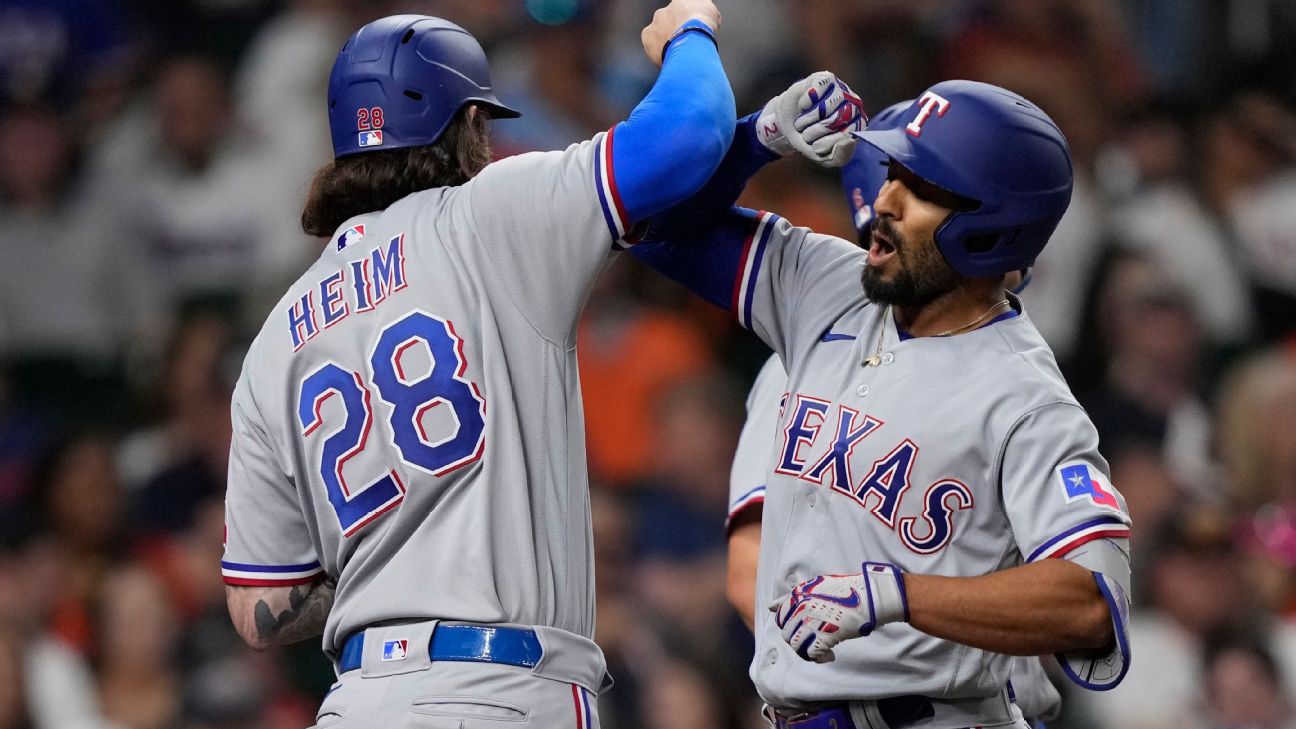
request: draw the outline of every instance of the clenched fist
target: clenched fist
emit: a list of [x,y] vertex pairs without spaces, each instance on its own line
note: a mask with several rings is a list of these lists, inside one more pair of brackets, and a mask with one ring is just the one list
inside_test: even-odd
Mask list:
[[758,119],[756,132],[759,140],[771,151],[784,156],[796,151],[824,167],[840,167],[850,160],[856,145],[855,133],[863,130],[868,120],[861,101],[846,84],[830,72],[821,71],[797,82],[767,104]]
[[651,22],[641,33],[641,40],[645,53],[654,64],[660,67],[665,46],[682,24],[692,20],[699,20],[707,25],[713,32],[719,28],[721,20],[720,12],[712,0],[673,0],[669,5],[656,11]]
[[774,600],[769,606],[786,642],[805,660],[823,663],[834,660],[833,648],[844,640],[867,636],[880,626],[909,619],[902,572],[894,564],[867,562],[862,564],[862,573],[845,575],[822,575],[801,583],[787,596]]

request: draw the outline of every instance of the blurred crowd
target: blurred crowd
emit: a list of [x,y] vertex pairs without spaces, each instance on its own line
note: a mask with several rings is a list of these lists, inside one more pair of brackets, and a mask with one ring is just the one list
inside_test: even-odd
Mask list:
[[[308,725],[333,673],[315,641],[258,655],[243,647],[227,620],[220,571],[229,396],[247,343],[278,296],[320,250],[296,224],[309,174],[331,156],[323,99],[328,70],[343,39],[364,21],[400,11],[441,15],[468,27],[488,49],[499,96],[526,116],[493,126],[496,155],[565,147],[623,119],[655,77],[637,42],[656,0],[0,0],[0,680],[0,729],[297,729]],[[1288,0],[723,0],[722,54],[744,114],[813,69],[835,70],[876,111],[946,77],[999,83],[1038,102],[1067,133],[1077,163],[1074,201],[1024,293],[1028,311],[1056,352],[1072,387],[1099,427],[1103,450],[1134,517],[1133,667],[1123,686],[1102,696],[1067,689],[1064,717],[1049,726],[1107,729],[1293,729],[1296,677],[1296,5]],[[726,486],[746,389],[768,351],[718,312],[622,256],[599,281],[579,329],[579,352],[586,404],[597,563],[598,636],[618,685],[600,699],[604,726],[616,729],[763,727],[746,671],[752,640],[724,599]],[[823,232],[855,237],[836,178],[797,160],[754,179],[744,201]]]

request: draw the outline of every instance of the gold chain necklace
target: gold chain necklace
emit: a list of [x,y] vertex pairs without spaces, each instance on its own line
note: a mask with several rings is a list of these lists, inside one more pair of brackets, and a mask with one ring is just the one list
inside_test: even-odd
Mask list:
[[[939,337],[946,337],[965,332],[975,327],[983,322],[995,312],[1011,305],[1009,300],[1005,298],[992,306],[976,318],[966,324],[944,331],[932,336]],[[886,324],[892,308],[888,305],[884,311],[874,354],[863,361],[862,366],[871,367],[879,366],[882,361],[882,354]]]
[[888,304],[883,314],[879,327],[879,332],[875,351],[873,355],[867,358],[862,362],[862,366],[869,367],[875,367],[881,364],[881,356],[886,328],[886,324],[889,320],[891,306]]
[[1005,298],[988,309],[978,317],[970,322],[961,326],[938,333],[933,336],[940,337],[949,336],[967,331],[986,320],[993,313],[1000,309],[1010,306],[1010,301]]

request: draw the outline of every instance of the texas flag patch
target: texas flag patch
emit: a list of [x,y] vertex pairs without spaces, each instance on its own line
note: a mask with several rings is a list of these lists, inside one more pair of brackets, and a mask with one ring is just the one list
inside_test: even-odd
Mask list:
[[380,130],[364,131],[358,133],[358,145],[363,148],[367,147],[380,146],[383,144],[383,132]]
[[337,250],[342,251],[347,247],[359,241],[365,234],[365,224],[359,224],[349,228],[340,235],[337,240]]
[[408,654],[408,640],[401,639],[399,640],[392,640],[384,642],[381,661],[400,661],[405,659]]
[[1058,471],[1068,504],[1079,499],[1086,498],[1098,505],[1119,511],[1120,506],[1112,489],[1103,483],[1101,473],[1096,478],[1085,463],[1060,467]]

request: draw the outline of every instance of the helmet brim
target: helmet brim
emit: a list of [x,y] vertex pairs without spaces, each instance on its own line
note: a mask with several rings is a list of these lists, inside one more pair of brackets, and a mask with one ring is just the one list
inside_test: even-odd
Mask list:
[[878,130],[867,129],[861,132],[852,132],[853,136],[877,149],[889,158],[894,160],[924,180],[944,190],[972,200],[980,200],[980,196],[975,194],[976,186],[962,177],[954,166],[943,164],[933,158],[934,152],[930,150],[921,155],[915,152],[913,137],[908,134],[904,125],[900,125],[893,128]]
[[522,117],[522,113],[495,100],[481,99],[469,99],[464,103],[477,105],[485,110],[489,113],[491,119],[509,119]]

